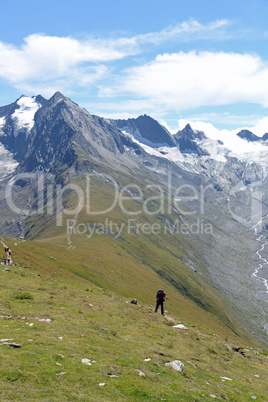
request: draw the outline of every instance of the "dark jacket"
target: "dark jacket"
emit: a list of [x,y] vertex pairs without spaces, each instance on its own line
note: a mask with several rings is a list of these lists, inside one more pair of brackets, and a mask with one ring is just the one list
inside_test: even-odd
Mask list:
[[160,292],[157,292],[156,296],[156,300],[160,302],[163,302],[165,300],[165,296],[166,296],[164,292],[164,291]]

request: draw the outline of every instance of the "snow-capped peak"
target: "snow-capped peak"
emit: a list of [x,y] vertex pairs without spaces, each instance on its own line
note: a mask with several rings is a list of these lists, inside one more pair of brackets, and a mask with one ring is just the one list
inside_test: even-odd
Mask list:
[[28,135],[34,124],[34,116],[36,112],[42,105],[36,101],[36,97],[27,97],[23,95],[16,103],[20,107],[13,113],[12,117],[14,124],[14,136],[16,137],[20,132],[24,132]]
[[226,129],[220,130],[215,127],[210,123],[195,121],[180,120],[179,124],[182,128],[189,122],[194,131],[199,130],[204,132],[208,140],[198,142],[198,145],[206,149],[213,158],[219,160],[226,155],[232,156],[251,163],[256,162],[258,163],[263,162],[267,163],[267,145],[260,142],[249,142],[245,139],[237,135],[239,129],[227,131]]

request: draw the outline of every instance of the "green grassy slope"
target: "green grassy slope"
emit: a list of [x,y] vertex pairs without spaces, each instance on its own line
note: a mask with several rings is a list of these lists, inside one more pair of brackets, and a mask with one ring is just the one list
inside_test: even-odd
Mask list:
[[[74,242],[82,240],[78,237],[73,239],[74,248],[68,249],[62,245],[63,238],[54,239],[55,244],[4,239],[5,243],[11,248],[15,266],[8,271],[1,269],[0,302],[1,339],[11,339],[22,346],[16,349],[9,346],[0,346],[1,360],[1,400],[47,400],[138,401],[142,400],[195,401],[211,400],[214,394],[221,400],[236,401],[248,401],[254,396],[263,401],[267,400],[266,385],[268,362],[266,353],[220,324],[216,317],[182,295],[171,285],[167,285],[155,271],[145,265],[139,266],[133,255],[116,255],[113,240],[106,242],[107,237],[97,238],[88,244],[88,260]],[[153,312],[155,291],[158,286],[164,287],[169,295],[167,318]],[[164,364],[176,359],[184,363],[184,373],[179,373]],[[183,330],[171,327],[180,322],[188,328]],[[143,273],[144,281],[136,286],[134,281]],[[128,303],[133,296],[138,299],[138,306]],[[233,351],[231,347],[241,347],[244,355]],[[91,359],[92,365],[85,365],[81,362],[85,358]],[[219,377],[227,377],[232,379],[223,382]],[[144,373],[146,377],[140,377],[137,368]],[[51,322],[39,321],[50,318]],[[129,263],[119,263],[127,259]]]
[[[237,317],[232,312],[232,306],[224,298],[204,274],[203,266],[189,239],[180,233],[170,231],[166,225],[167,221],[171,223],[183,221],[173,209],[168,210],[166,193],[163,198],[163,212],[159,208],[161,201],[155,200],[146,204],[148,209],[159,212],[152,214],[143,211],[144,200],[148,200],[160,194],[155,191],[144,187],[144,183],[135,178],[113,172],[116,181],[122,188],[130,183],[143,189],[143,200],[124,200],[123,205],[127,211],[142,211],[139,215],[129,215],[122,212],[119,202],[109,211],[104,214],[98,214],[110,207],[114,199],[114,186],[102,179],[93,178],[90,187],[90,210],[97,214],[88,214],[86,204],[77,215],[63,215],[63,221],[61,226],[57,226],[56,222],[57,216],[52,216],[49,221],[47,215],[29,217],[27,222],[29,239],[36,239],[41,242],[60,246],[67,257],[68,269],[77,274],[104,288],[113,290],[123,296],[141,297],[144,302],[149,303],[157,288],[164,287],[172,297],[170,307],[176,312],[180,312],[180,305],[182,300],[190,306],[194,303],[202,308],[202,313],[197,313],[201,320],[205,312],[216,315],[220,324],[224,324],[236,333],[242,333]],[[107,229],[107,221],[124,228],[118,236],[118,231],[108,228],[108,232],[102,233],[95,230],[92,236],[87,228],[99,228],[103,226]],[[73,193],[67,193],[63,204],[69,211],[77,206],[77,195]],[[82,176],[74,178],[72,183],[79,186],[86,195],[86,179]],[[67,220],[75,218],[76,228],[69,239],[67,233]],[[197,267],[198,273],[185,264],[188,260]],[[160,227],[159,233],[154,233],[149,229],[155,226]],[[140,228],[145,225],[149,228],[148,233]],[[204,323],[208,322],[206,313]],[[80,226],[80,235],[77,231]],[[85,228],[85,233],[81,234]]]

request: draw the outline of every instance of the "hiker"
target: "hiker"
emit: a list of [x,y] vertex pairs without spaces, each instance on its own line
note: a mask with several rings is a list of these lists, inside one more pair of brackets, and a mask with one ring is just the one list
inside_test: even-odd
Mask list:
[[156,295],[156,306],[155,311],[156,313],[160,304],[161,306],[161,313],[164,317],[165,314],[164,313],[164,303],[165,299],[167,299],[165,294],[163,290],[161,289],[159,289]]

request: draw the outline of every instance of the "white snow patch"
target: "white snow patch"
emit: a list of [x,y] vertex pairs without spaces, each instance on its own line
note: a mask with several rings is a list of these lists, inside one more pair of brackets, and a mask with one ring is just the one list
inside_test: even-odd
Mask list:
[[2,129],[5,123],[5,115],[4,117],[0,117],[0,131]]
[[34,124],[34,116],[36,112],[41,106],[41,104],[37,102],[35,97],[29,97],[23,96],[16,102],[20,107],[13,113],[12,117],[14,124],[14,136],[16,137],[20,132],[24,132],[28,135]]
[[130,137],[134,142],[138,142],[140,144],[147,146],[151,148],[157,148],[165,146],[168,146],[168,144],[164,143],[155,143],[143,137],[142,136],[139,130],[137,128],[134,132],[129,126],[124,126],[122,129],[118,128],[121,132]]
[[11,152],[9,151],[0,143],[0,181],[2,181],[6,176],[14,171],[18,165],[18,162],[13,159],[13,156]]

